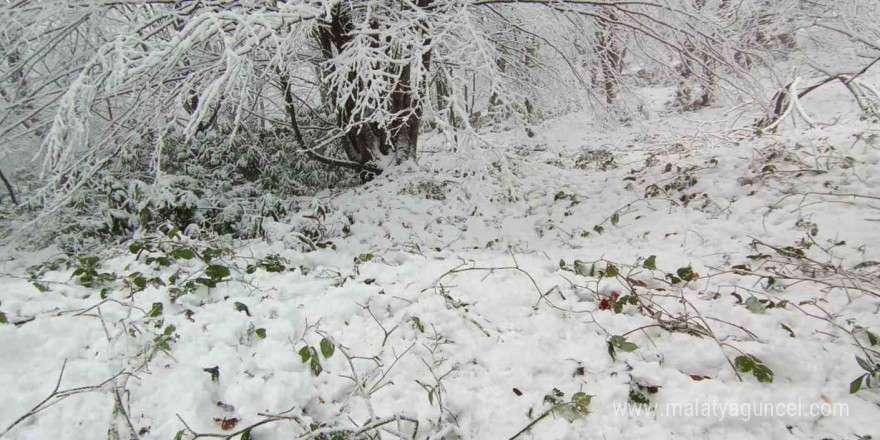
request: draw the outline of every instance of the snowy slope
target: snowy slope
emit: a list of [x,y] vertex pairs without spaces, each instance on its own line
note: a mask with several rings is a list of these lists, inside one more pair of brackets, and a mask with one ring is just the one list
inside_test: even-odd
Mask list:
[[[748,124],[724,109],[657,117],[612,132],[579,113],[539,126],[537,138],[513,131],[487,134],[490,147],[464,152],[448,152],[436,138],[416,165],[402,166],[360,188],[319,196],[321,212],[305,199],[292,220],[266,224],[269,241],[223,242],[154,236],[154,251],[129,252],[126,246],[101,255],[100,272],[162,279],[205,276],[200,258],[178,258],[166,267],[146,261],[175,249],[231,249],[212,261],[232,271],[214,288],[201,287],[171,302],[168,286],[148,283],[142,291],[117,281],[107,283],[106,297],[71,280],[74,268],[47,271],[37,279],[51,290],[42,293],[30,283],[25,268],[58,255],[8,253],[0,263],[3,279],[0,309],[14,325],[0,325],[0,387],[7,399],[0,409],[0,429],[5,429],[51,393],[66,359],[60,390],[101,384],[87,393],[74,394],[16,426],[3,437],[27,439],[116,437],[151,439],[192,438],[192,431],[228,435],[265,420],[250,433],[255,439],[318,437],[310,423],[328,429],[359,426],[398,415],[403,417],[381,427],[380,438],[413,437],[414,420],[419,421],[415,438],[509,439],[534,422],[519,438],[549,439],[686,438],[865,438],[878,435],[878,391],[863,389],[851,395],[850,383],[864,373],[855,356],[880,359],[867,331],[880,334],[880,284],[872,261],[880,261],[880,128],[856,118],[846,95],[830,88],[803,104],[832,126],[811,128],[784,123],[779,133],[759,136],[729,128]],[[635,393],[660,406],[679,403],[845,405],[848,415],[720,416],[616,413]],[[772,383],[760,382],[752,372],[735,372],[733,362],[744,354],[755,356],[774,373]],[[554,388],[567,403],[577,391],[592,396],[587,415],[553,408]],[[246,269],[272,253],[283,257],[283,272]],[[315,347],[322,371],[317,377],[299,353],[303,346]],[[334,245],[312,250],[297,234],[315,231]],[[638,297],[615,313],[613,305],[634,290]],[[332,340],[336,351],[328,358],[320,353],[322,339]],[[608,346],[613,336],[627,337],[611,357]],[[667,273],[691,276],[693,280],[671,283]],[[223,431],[222,420],[235,418],[235,427]],[[170,323],[166,347],[156,348]],[[644,267],[653,254],[656,270]],[[610,263],[620,275],[607,277]],[[218,378],[204,370],[217,366]]]

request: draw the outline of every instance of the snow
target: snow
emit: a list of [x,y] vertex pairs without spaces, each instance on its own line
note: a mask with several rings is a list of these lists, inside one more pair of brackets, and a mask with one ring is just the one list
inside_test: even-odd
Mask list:
[[[731,265],[752,263],[746,256],[769,250],[749,247],[755,239],[779,247],[795,245],[816,224],[815,244],[805,251],[810,258],[852,269],[857,263],[880,260],[877,199],[787,194],[832,193],[880,197],[880,126],[856,119],[849,96],[832,87],[818,90],[801,103],[816,121],[835,124],[810,129],[786,119],[778,132],[759,136],[729,130],[733,115],[721,107],[683,116],[669,113],[610,130],[584,113],[563,116],[536,128],[537,138],[513,130],[485,135],[492,148],[449,153],[439,138],[429,139],[419,162],[398,167],[362,187],[318,195],[327,217],[309,220],[311,200],[299,200],[300,213],[280,222],[265,221],[268,240],[202,242],[180,235],[163,241],[199,250],[228,246],[235,252],[218,258],[234,272],[231,279],[171,301],[167,287],[150,285],[136,293],[116,282],[103,302],[98,292],[70,280],[74,268],[51,271],[39,278],[52,289],[42,294],[26,279],[25,268],[58,255],[4,249],[1,309],[12,323],[34,318],[20,325],[0,325],[0,389],[4,390],[0,429],[4,429],[50,394],[66,361],[61,390],[100,384],[121,371],[128,373],[91,392],[72,395],[14,427],[5,438],[103,438],[111,425],[126,430],[114,408],[119,394],[139,439],[170,439],[187,424],[195,432],[223,432],[215,419],[238,418],[237,430],[288,410],[307,427],[312,421],[334,427],[363,426],[369,420],[401,415],[419,420],[418,438],[510,438],[551,407],[544,397],[558,388],[568,399],[579,390],[593,396],[588,416],[570,418],[558,413],[541,420],[519,438],[549,439],[682,438],[876,438],[879,395],[875,388],[850,394],[850,382],[863,373],[855,358],[862,355],[845,330],[857,325],[880,333],[877,296],[804,282],[783,289],[767,288],[765,280],[730,272]],[[628,415],[615,414],[615,404],[626,403],[635,384],[660,387],[649,399],[657,405],[696,402],[727,404],[845,403],[849,415],[771,417]],[[611,261],[624,272],[634,266],[647,286],[637,288],[671,313],[698,316],[713,332],[715,339],[651,327],[658,321],[628,305],[618,314],[600,307],[612,292],[627,293],[620,282],[560,268],[560,261]],[[195,274],[206,265],[196,258],[157,268],[122,247],[102,254],[100,271],[167,279],[176,272]],[[774,372],[773,383],[760,383],[748,372],[740,380],[729,362],[741,352],[756,356]],[[254,427],[254,439],[283,439],[308,433],[291,418]],[[305,345],[317,347],[323,337],[336,343],[336,355],[320,359],[323,372],[316,377],[297,352]],[[297,233],[308,227],[323,229],[334,246],[307,252]],[[247,265],[272,253],[286,259],[286,272],[246,271]],[[700,278],[671,287],[652,279],[690,265]],[[752,311],[730,294],[735,290],[741,297],[788,301],[789,306]],[[645,199],[646,188],[680,182],[685,173],[697,180],[692,186]],[[625,334],[639,349],[608,356],[608,338]],[[381,438],[409,437],[414,425],[402,420],[386,425]],[[145,354],[169,323],[175,327],[169,350]],[[600,149],[611,153],[614,164],[577,158]],[[649,255],[656,255],[657,271],[640,268]],[[163,305],[161,317],[145,317],[155,302]],[[203,370],[218,366],[219,381]],[[698,194],[686,207],[681,194]],[[450,274],[455,268],[491,268]],[[265,340],[248,329],[266,329]],[[827,315],[804,301],[816,300]],[[242,302],[250,315],[235,308]]]

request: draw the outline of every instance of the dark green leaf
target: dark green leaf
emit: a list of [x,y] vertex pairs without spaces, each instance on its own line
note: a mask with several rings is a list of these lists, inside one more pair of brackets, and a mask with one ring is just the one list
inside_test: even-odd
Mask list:
[[0,324],[7,324],[8,322],[8,320],[5,314],[6,313],[0,312]]
[[209,373],[212,381],[214,382],[218,382],[220,373],[218,365],[213,367],[203,369],[203,371]]
[[209,265],[205,270],[206,275],[213,280],[217,281],[221,280],[226,277],[230,276],[230,271],[226,266],[220,265]]
[[186,431],[184,430],[179,430],[175,435],[173,440],[182,440],[184,435]]
[[656,270],[656,257],[655,255],[651,255],[644,261],[643,266],[645,268],[651,270]]
[[850,393],[853,394],[857,392],[861,387],[863,379],[868,375],[866,374],[863,375],[858,377],[858,378],[851,382],[850,387]]
[[195,257],[195,253],[192,249],[186,248],[179,248],[171,251],[169,254],[171,257],[179,259],[190,260]]
[[247,316],[251,316],[248,307],[244,304],[240,302],[235,302],[234,305],[235,310],[240,312],[244,312]]
[[129,249],[130,253],[135,254],[139,252],[144,246],[144,244],[140,242],[135,242],[129,245]]
[[754,360],[751,357],[742,355],[743,356],[738,356],[735,360],[735,364],[738,370],[745,373],[751,371],[755,364]]
[[320,347],[321,351],[325,358],[325,359],[329,359],[333,355],[335,351],[335,346],[332,341],[326,338],[322,338],[320,342]]
[[304,346],[298,352],[301,357],[303,363],[307,362],[311,357],[312,354],[309,346]]
[[251,428],[246,428],[242,433],[240,437],[240,440],[252,440],[251,432]]
[[645,395],[638,391],[631,389],[629,395],[629,402],[637,404],[649,405],[651,402]]
[[615,277],[619,274],[619,270],[613,264],[609,263],[608,264],[605,270],[604,275],[605,278],[611,278]]
[[618,225],[619,221],[619,214],[620,213],[616,212],[610,217],[610,221],[612,225],[613,226],[614,226]]
[[772,370],[768,367],[762,364],[755,364],[753,368],[753,375],[757,378],[759,382],[766,383],[772,383],[774,374]]
[[195,280],[195,282],[203,285],[210,288],[213,288],[217,286],[217,281],[209,278],[206,278],[200,277]]
[[259,328],[255,330],[255,334],[261,339],[265,339],[267,335],[266,329],[264,328]]
[[161,302],[157,302],[152,304],[152,307],[148,313],[149,318],[150,317],[157,317],[162,315],[163,311],[163,305]]
[[693,271],[692,269],[689,265],[688,267],[684,267],[680,268],[677,270],[677,274],[680,279],[685,281],[689,281],[692,280],[693,276]]
[[319,359],[317,355],[313,355],[310,360],[310,369],[314,376],[319,376],[320,374],[323,370],[320,364],[320,363]]
[[420,322],[420,318],[416,317],[411,317],[411,321],[413,322],[413,326],[418,329],[420,333],[424,333],[425,329],[423,324]]

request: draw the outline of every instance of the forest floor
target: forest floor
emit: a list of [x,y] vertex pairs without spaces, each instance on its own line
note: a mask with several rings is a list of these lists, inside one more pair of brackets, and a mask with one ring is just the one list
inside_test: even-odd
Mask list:
[[869,438],[880,438],[880,397],[876,385],[880,348],[880,127],[860,119],[846,91],[831,88],[811,94],[804,106],[830,125],[812,128],[786,120],[777,133],[755,134],[731,109],[713,108],[687,115],[663,114],[610,131],[583,114],[563,116],[536,128],[537,137],[515,131],[486,134],[493,147],[452,153],[429,141],[417,165],[401,166],[356,189],[323,193],[285,221],[265,223],[266,240],[194,240],[178,232],[148,235],[95,256],[66,262],[55,249],[30,254],[6,249],[0,259],[0,308],[9,324],[0,326],[0,433],[16,439],[188,439],[197,433],[258,439],[357,438],[358,431],[376,438],[460,439]]

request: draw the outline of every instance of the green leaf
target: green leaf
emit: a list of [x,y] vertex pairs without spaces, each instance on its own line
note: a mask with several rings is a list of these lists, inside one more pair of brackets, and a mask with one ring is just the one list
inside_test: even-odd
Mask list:
[[174,238],[177,234],[179,232],[179,228],[177,226],[173,226],[166,235],[167,238]]
[[179,248],[172,250],[169,254],[170,256],[179,259],[190,260],[195,257],[195,253],[192,249],[186,248]]
[[265,339],[267,335],[266,329],[264,328],[259,328],[255,330],[255,335],[261,339]]
[[312,353],[312,351],[309,346],[304,346],[298,352],[301,357],[303,363],[307,362],[311,357]]
[[320,363],[319,359],[317,355],[313,355],[311,358],[310,363],[310,369],[314,376],[319,376],[320,374],[323,370],[320,364]]
[[186,431],[184,430],[179,430],[175,435],[173,440],[182,440],[184,435]]
[[762,364],[755,364],[753,368],[753,375],[757,378],[759,382],[766,383],[772,383],[774,374],[772,370],[768,367]]
[[203,371],[209,373],[213,382],[218,382],[220,373],[218,365],[213,367],[203,369]]
[[649,405],[651,402],[645,395],[638,391],[631,389],[629,393],[629,402],[637,404]]
[[605,278],[611,278],[615,277],[619,275],[619,271],[616,266],[610,263],[609,262],[605,270],[604,275]]
[[750,356],[740,355],[735,360],[735,365],[737,369],[741,372],[745,373],[751,371],[755,364],[754,360]]
[[877,345],[880,341],[880,337],[878,337],[878,335],[873,333],[869,331],[866,331],[868,338],[869,341],[872,346]]
[[235,302],[234,305],[235,310],[240,312],[244,312],[247,316],[251,316],[248,307],[244,304],[240,302]]
[[242,433],[240,437],[240,440],[252,440],[251,432],[251,428],[246,428]]
[[207,248],[209,249],[205,249],[202,253],[202,258],[203,258],[205,262],[210,263],[213,259],[222,255],[222,250]]
[[146,279],[140,276],[136,276],[136,277],[132,279],[132,283],[137,287],[140,289],[144,289],[146,285]]
[[566,264],[564,259],[560,259],[559,263],[559,267],[560,269],[564,269]]
[[7,324],[8,322],[8,320],[5,314],[6,313],[0,312],[0,324]]
[[429,404],[433,406],[434,395],[434,391],[432,388],[430,391],[429,389],[428,396]]
[[201,277],[195,279],[195,282],[203,285],[210,288],[213,288],[217,286],[217,281],[213,279]]
[[619,214],[620,213],[616,212],[610,217],[610,221],[612,225],[613,226],[614,226],[618,225],[619,221]]
[[603,233],[604,229],[603,227],[599,225],[595,225],[593,229],[596,233],[601,234]]
[[149,318],[150,317],[158,317],[162,315],[163,311],[163,305],[161,302],[157,302],[152,304],[152,307],[148,313]]
[[411,321],[412,321],[414,327],[418,329],[420,333],[424,333],[425,329],[423,324],[421,323],[420,318],[416,317],[411,317]]
[[850,393],[853,394],[857,392],[861,388],[863,380],[867,375],[868,374],[865,374],[859,377],[850,383]]
[[643,267],[650,270],[656,270],[656,256],[654,255],[650,255],[643,263]]
[[591,396],[586,394],[582,392],[577,392],[572,396],[571,401],[573,405],[575,411],[583,415],[589,414],[589,408],[591,401]]
[[610,341],[607,342],[608,352],[609,354],[612,359],[612,361],[616,360],[616,356],[614,346]]
[[870,373],[872,373],[874,370],[868,361],[864,359],[857,356],[856,357],[857,362],[862,369]]
[[176,327],[172,324],[168,324],[165,329],[163,333],[166,336],[171,336],[176,329]]
[[688,267],[683,267],[678,269],[677,272],[678,277],[682,280],[687,281],[685,282],[692,280],[694,274],[692,269],[689,265]]
[[326,338],[322,338],[320,342],[320,347],[321,351],[325,358],[325,359],[329,359],[333,355],[335,351],[335,346],[332,341]]
[[372,260],[373,258],[373,254],[369,253],[363,253],[358,256],[357,260],[361,263],[368,262]]
[[633,352],[639,348],[637,344],[627,341],[625,337],[616,335],[611,337],[610,341],[612,345],[616,348],[621,350],[625,352]]
[[139,252],[140,250],[144,248],[144,244],[141,242],[133,242],[133,243],[129,245],[129,250],[131,254],[135,254]]
[[226,266],[220,265],[209,265],[205,270],[205,275],[206,275],[213,280],[217,281],[221,280],[226,277],[230,276],[230,271]]

